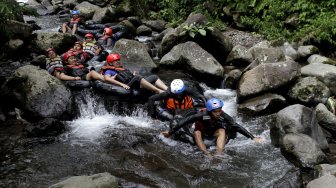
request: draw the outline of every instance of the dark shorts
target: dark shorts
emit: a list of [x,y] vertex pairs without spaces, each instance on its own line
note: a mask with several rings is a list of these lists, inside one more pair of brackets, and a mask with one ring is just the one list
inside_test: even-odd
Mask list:
[[154,83],[159,79],[157,75],[151,75],[145,78],[145,79],[152,84],[156,84]]
[[81,80],[86,80],[86,78],[87,74],[84,74],[81,78]]

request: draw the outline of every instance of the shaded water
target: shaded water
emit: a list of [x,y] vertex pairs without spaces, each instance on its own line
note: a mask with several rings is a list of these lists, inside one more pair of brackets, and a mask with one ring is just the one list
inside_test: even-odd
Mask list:
[[128,115],[119,115],[118,110],[106,111],[104,105],[99,103],[99,97],[89,94],[85,94],[84,101],[82,96],[77,100],[80,105],[80,117],[72,121],[66,122],[70,130],[58,137],[56,142],[49,144],[32,143],[22,148],[17,148],[7,161],[2,162],[0,185],[4,187],[47,187],[68,177],[78,175],[87,175],[104,172],[108,172],[126,181],[150,187],[270,187],[275,180],[280,178],[292,167],[284,158],[278,149],[273,147],[270,143],[268,127],[271,122],[269,117],[263,117],[244,120],[236,111],[235,92],[228,90],[210,90],[204,93],[207,97],[215,96],[225,100],[225,111],[234,117],[240,123],[254,134],[265,138],[266,142],[258,145],[241,135],[226,146],[225,158],[209,160],[197,150],[197,147],[162,137],[159,132],[166,130],[167,123],[148,118],[144,105],[136,105],[135,110]]

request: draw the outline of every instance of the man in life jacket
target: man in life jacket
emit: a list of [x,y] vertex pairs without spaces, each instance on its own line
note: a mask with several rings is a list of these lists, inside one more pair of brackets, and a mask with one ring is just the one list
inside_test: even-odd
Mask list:
[[135,72],[133,73],[129,70],[121,66],[120,58],[121,60],[121,58],[119,54],[111,54],[107,56],[106,61],[106,65],[101,68],[101,72],[104,76],[106,82],[118,85],[126,89],[138,89],[142,87],[155,92],[156,93],[160,93],[167,89],[168,88],[156,75],[152,75],[148,77],[144,78],[138,75],[135,75]]
[[74,53],[79,63],[83,64],[84,66],[88,66],[86,62],[87,62],[87,55],[83,50],[83,46],[82,42],[77,42],[79,41],[75,42],[74,46],[61,56],[63,59],[64,55],[71,53]]
[[77,78],[64,74],[64,67],[60,56],[56,54],[55,50],[53,48],[49,48],[45,51],[47,52],[46,64],[46,68],[49,73],[54,76],[61,80],[77,80],[80,78]]
[[70,13],[71,17],[70,22],[63,23],[62,28],[62,32],[65,33],[67,32],[71,32],[72,35],[75,35],[76,33],[81,20],[79,17],[80,11],[78,10],[71,10]]
[[165,137],[169,137],[182,127],[195,122],[194,137],[195,142],[198,147],[203,153],[209,157],[211,157],[211,153],[207,149],[204,143],[203,138],[216,138],[216,155],[222,155],[224,151],[225,145],[230,139],[236,138],[238,132],[243,135],[254,140],[257,144],[263,142],[263,139],[260,137],[256,137],[250,133],[243,127],[234,121],[232,117],[231,117],[222,110],[224,104],[221,100],[216,98],[211,98],[206,103],[206,110],[202,111],[198,113],[179,120],[180,121],[172,121],[171,125],[171,129],[162,133]]
[[113,36],[113,32],[112,28],[105,28],[102,36],[101,36],[97,39],[97,43],[104,47],[104,49],[108,50],[112,50],[112,49],[114,45],[114,44],[118,39],[114,34]]
[[[76,54],[72,52],[71,52],[64,55],[64,60],[66,61],[67,65],[66,65],[64,70],[65,74],[74,78],[71,80],[99,80],[104,81],[104,77],[100,74],[95,71],[89,71],[83,64],[79,63],[76,57]],[[64,80],[68,80],[66,79],[61,79]]]
[[104,50],[102,46],[98,44],[96,44],[96,41],[94,35],[90,33],[89,33],[85,35],[85,40],[83,43],[83,51],[86,53],[87,57],[87,63],[89,66],[93,66],[94,61],[96,61],[101,62],[105,60],[108,54],[108,52]]
[[[168,120],[172,120],[175,115],[184,114],[180,111],[182,111],[194,109],[194,112],[197,112],[194,108],[198,101],[199,102],[198,106],[204,106],[206,101],[205,97],[197,91],[191,87],[187,87],[181,79],[174,79],[171,83],[169,89],[159,94],[152,95],[148,100],[148,111],[149,115],[153,118],[157,118],[158,116],[163,119]],[[163,105],[159,112],[155,109],[156,107],[155,101],[163,101]]]

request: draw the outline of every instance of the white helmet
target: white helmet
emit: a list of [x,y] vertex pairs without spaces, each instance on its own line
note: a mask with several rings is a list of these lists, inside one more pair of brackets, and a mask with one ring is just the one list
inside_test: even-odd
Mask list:
[[170,86],[171,92],[175,94],[179,94],[183,92],[185,90],[185,86],[183,81],[180,79],[175,79],[171,82]]

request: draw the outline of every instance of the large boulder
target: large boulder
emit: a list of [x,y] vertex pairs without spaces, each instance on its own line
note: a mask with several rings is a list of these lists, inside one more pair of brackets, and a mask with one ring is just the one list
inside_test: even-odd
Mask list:
[[319,103],[326,103],[327,99],[330,97],[330,93],[331,93],[329,89],[324,83],[320,81],[315,77],[306,77],[298,80],[293,87],[291,87],[288,93],[289,97],[293,100],[297,102],[309,105],[316,105]]
[[176,46],[167,54],[160,60],[159,65],[161,66],[182,67],[190,72],[196,76],[200,80],[210,83],[212,85],[218,81],[218,83],[223,79],[224,69],[220,63],[210,54],[206,51],[201,48],[197,43],[189,41],[190,42],[183,43]]
[[289,133],[284,136],[283,141],[281,145],[281,151],[287,159],[291,162],[297,167],[312,168],[316,165],[321,163],[326,162],[326,157],[318,145],[315,140],[314,140],[310,137],[304,134],[293,133]]
[[298,134],[305,134],[313,138],[319,145],[322,150],[328,150],[328,144],[320,126],[318,124],[316,118],[315,112],[311,109],[299,104],[295,104],[297,105],[292,105],[285,108],[278,112],[276,116],[276,123],[272,125],[270,132],[272,144],[279,147],[283,141],[283,137],[287,134],[293,133]]
[[77,38],[68,33],[50,32],[37,32],[37,37],[35,41],[36,47],[38,51],[39,52],[43,51],[43,52],[48,48],[53,47],[57,52],[62,53],[66,52],[69,48],[73,46],[73,45],[77,40]]
[[330,132],[334,140],[336,140],[336,115],[335,115],[327,109],[327,107],[323,104],[321,103],[316,106],[316,117],[318,122],[320,126],[327,130],[329,132]]
[[241,66],[239,67],[245,66],[251,63],[252,63],[252,59],[253,59],[252,55],[249,50],[245,47],[240,45],[237,45],[232,49],[227,58],[226,61],[227,64],[232,64],[236,66]]
[[95,12],[98,10],[98,11],[101,10],[100,7],[97,6],[90,3],[86,1],[83,2],[77,5],[76,6],[75,8],[80,11],[80,17],[84,18],[88,20],[91,19]]
[[50,117],[57,118],[61,116],[65,112],[66,112],[71,104],[71,92],[56,78],[50,75],[47,71],[31,65],[27,65],[19,68],[14,73],[7,81],[3,84],[1,89],[5,98],[4,102],[8,104],[5,105],[19,106],[18,107],[24,109],[24,114],[26,118],[46,118]]
[[116,42],[116,43],[112,51],[112,53],[117,53],[121,55],[121,61],[126,68],[131,68],[132,70],[136,70],[140,72],[140,73],[145,72],[151,72],[152,70],[157,68],[157,65],[155,64],[147,50],[146,46],[138,41],[126,39],[121,39]]
[[325,64],[336,65],[336,61],[333,60],[324,56],[318,55],[319,54],[314,54],[310,56],[307,61],[309,61],[307,62],[311,64],[314,63],[321,63]]
[[306,188],[334,188],[336,184],[336,179],[335,175],[327,175],[323,176],[319,178],[313,180],[307,184]]
[[300,67],[298,63],[293,61],[284,62],[261,64],[254,68],[244,73],[241,78],[239,84],[237,92],[237,98],[238,102],[241,102],[247,98],[255,96],[264,93],[271,92],[283,86],[285,86],[294,81],[300,76]]
[[334,94],[332,95],[336,95],[336,66],[331,65],[327,64],[317,63],[312,63],[301,68],[301,74],[304,76],[315,76],[327,86],[328,86],[331,91]]

